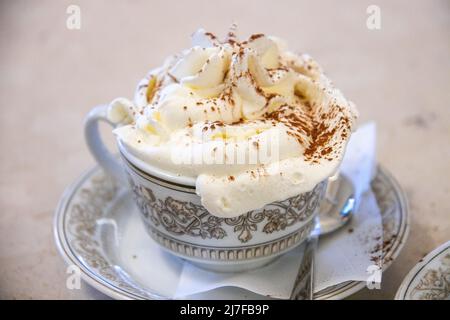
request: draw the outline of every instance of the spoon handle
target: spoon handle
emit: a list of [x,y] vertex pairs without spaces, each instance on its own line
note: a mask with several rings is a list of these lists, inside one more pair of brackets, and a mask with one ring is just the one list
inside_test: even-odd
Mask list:
[[314,292],[314,275],[315,253],[317,248],[318,240],[318,233],[313,231],[312,233],[305,242],[304,247],[305,245],[304,252],[302,259],[290,298],[292,300],[313,300]]

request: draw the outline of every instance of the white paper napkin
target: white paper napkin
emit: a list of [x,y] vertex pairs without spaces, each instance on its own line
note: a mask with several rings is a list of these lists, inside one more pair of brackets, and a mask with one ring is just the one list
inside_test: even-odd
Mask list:
[[[370,188],[370,182],[375,173],[376,163],[375,155],[376,135],[376,127],[374,123],[368,123],[357,130],[352,136],[347,148],[346,154],[341,167],[341,172],[351,179],[355,187],[355,193],[357,201],[357,209],[348,226],[332,234],[319,239],[319,245],[316,253],[315,286],[315,292],[319,291],[327,287],[351,280],[364,281],[368,278],[367,268],[374,263],[374,258],[382,253],[374,248],[381,248],[382,236],[381,216],[374,196]],[[215,273],[198,268],[188,262],[184,262],[174,297],[180,298],[221,287],[228,286],[240,287],[259,294],[275,298],[286,299],[290,297],[296,275],[303,256],[304,245],[292,250],[274,262],[262,268],[242,273]]]
[[316,263],[315,292],[319,291],[327,287],[347,281],[368,281],[368,268],[374,265],[381,253],[382,241],[382,224],[380,212],[374,195],[370,187],[370,182],[376,173],[376,125],[372,122],[362,126],[353,134],[348,146],[341,168],[341,172],[351,179],[355,188],[356,212],[348,226],[324,237],[319,239],[319,247],[316,253]]

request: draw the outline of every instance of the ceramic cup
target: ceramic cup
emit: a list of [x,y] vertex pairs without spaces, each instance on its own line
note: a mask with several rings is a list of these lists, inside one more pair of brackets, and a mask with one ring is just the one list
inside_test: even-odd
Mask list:
[[88,114],[85,124],[85,137],[90,151],[106,172],[113,176],[121,183],[130,185],[147,232],[160,246],[175,255],[190,261],[201,267],[216,271],[233,272],[251,269],[264,265],[300,244],[308,237],[315,223],[315,218],[320,203],[325,193],[327,181],[320,182],[313,190],[282,201],[274,202],[265,206],[234,218],[222,218],[211,215],[201,204],[200,198],[195,192],[195,179],[178,175],[157,168],[144,162],[127,152],[118,139],[120,159],[111,154],[102,142],[98,128],[98,121],[104,121],[111,124],[106,117],[107,106],[98,106]]

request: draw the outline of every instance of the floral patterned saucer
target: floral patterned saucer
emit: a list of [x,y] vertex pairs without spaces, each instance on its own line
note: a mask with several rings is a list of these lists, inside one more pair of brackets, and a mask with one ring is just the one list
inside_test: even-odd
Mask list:
[[[55,212],[54,225],[54,235],[59,251],[67,263],[79,267],[84,280],[98,290],[115,299],[169,299],[176,288],[177,283],[176,279],[182,265],[178,259],[159,249],[157,256],[148,254],[148,238],[129,190],[117,186],[112,179],[105,175],[98,166],[87,172],[65,191]],[[398,255],[404,244],[409,230],[408,210],[404,194],[395,179],[382,167],[378,167],[377,174],[371,184],[381,211],[383,226],[383,268],[386,269]],[[223,287],[206,293],[198,294],[189,298],[200,299],[260,299],[264,297],[239,288]],[[342,299],[364,288],[365,282],[349,281],[323,290],[314,294],[314,299]]]
[[398,290],[395,299],[400,300],[450,300],[450,240],[434,250],[426,256],[411,270],[403,281]]

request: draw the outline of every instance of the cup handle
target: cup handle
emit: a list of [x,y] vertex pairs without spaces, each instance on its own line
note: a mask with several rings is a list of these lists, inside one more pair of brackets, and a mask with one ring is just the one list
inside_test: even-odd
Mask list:
[[114,125],[107,117],[107,111],[108,105],[100,105],[93,108],[88,114],[85,120],[84,129],[85,140],[90,151],[100,166],[104,169],[106,173],[113,177],[120,182],[125,182],[125,177],[122,166],[119,161],[106,147],[101,138],[98,125],[99,121],[104,121],[114,127]]

